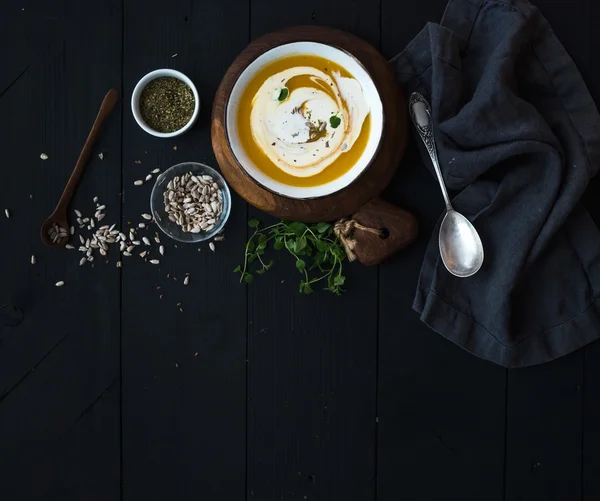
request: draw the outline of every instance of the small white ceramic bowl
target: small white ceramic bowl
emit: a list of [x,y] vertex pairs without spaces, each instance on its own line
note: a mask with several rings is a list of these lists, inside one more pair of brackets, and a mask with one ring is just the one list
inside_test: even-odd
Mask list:
[[[342,190],[356,180],[370,164],[378,151],[382,136],[384,120],[383,105],[375,84],[363,65],[351,54],[333,46],[315,42],[294,42],[273,48],[255,59],[240,75],[233,88],[227,104],[225,123],[226,135],[234,155],[245,172],[260,185],[272,192],[295,199],[308,199],[326,196]],[[299,187],[283,184],[271,178],[256,166],[242,146],[237,125],[238,110],[243,93],[258,71],[274,61],[294,55],[310,55],[319,56],[334,62],[346,70],[360,83],[370,107],[371,119],[370,133],[364,152],[354,166],[341,176],[325,184],[312,187]]]
[[[131,100],[131,106],[133,115],[139,126],[148,133],[157,137],[166,138],[174,137],[182,134],[191,128],[197,120],[200,107],[200,99],[196,88],[192,81],[187,76],[180,72],[172,69],[158,69],[147,74],[139,81],[134,89]],[[194,95],[195,105],[193,114],[189,122],[182,128],[176,131],[169,133],[161,133],[151,128],[144,120],[141,114],[139,106],[139,100],[142,92],[149,82],[159,77],[173,77],[182,81],[190,87]]]

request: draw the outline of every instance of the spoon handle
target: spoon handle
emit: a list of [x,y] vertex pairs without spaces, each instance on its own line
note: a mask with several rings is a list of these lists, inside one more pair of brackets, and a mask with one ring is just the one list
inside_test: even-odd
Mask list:
[[431,108],[427,100],[420,94],[415,92],[410,96],[409,103],[409,108],[411,119],[421,138],[428,152],[438,179],[447,210],[453,210],[443,177],[439,163],[437,153],[431,118]]
[[91,129],[72,173],[68,181],[57,205],[56,212],[60,209],[66,209],[74,193],[83,172],[91,155],[94,144],[99,134],[103,124],[114,108],[117,102],[118,94],[115,89],[111,89],[106,95],[103,100],[95,121]]

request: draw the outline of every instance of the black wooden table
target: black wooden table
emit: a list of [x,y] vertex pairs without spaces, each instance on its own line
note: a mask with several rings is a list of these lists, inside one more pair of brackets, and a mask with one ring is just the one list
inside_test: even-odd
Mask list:
[[[9,208],[10,220],[0,213],[0,344],[0,500],[195,500],[541,500],[600,500],[600,344],[596,343],[550,364],[512,372],[473,357],[424,327],[411,306],[424,247],[443,206],[436,182],[424,169],[413,145],[386,196],[414,211],[423,226],[419,242],[379,269],[348,265],[348,292],[339,299],[323,292],[301,297],[294,263],[278,255],[275,267],[249,287],[239,284],[233,270],[242,257],[249,217],[264,217],[235,197],[225,239],[212,254],[206,245],[166,245],[166,255],[158,267],[132,257],[118,270],[115,257],[79,267],[77,251],[43,249],[37,231],[59,196],[106,90],[115,86],[122,98],[105,131],[89,166],[72,207],[90,213],[95,195],[107,206],[107,220],[126,228],[148,210],[149,186],[134,187],[132,182],[152,170],[190,159],[216,165],[210,144],[210,102],[228,65],[250,40],[269,31],[292,24],[317,23],[342,28],[361,36],[392,58],[428,21],[439,21],[447,0],[305,0],[297,3],[268,0],[192,0],[2,1],[0,9],[0,209]],[[129,98],[140,76],[159,67],[180,69],[195,81],[203,103],[199,121],[192,131],[175,140],[158,140],[141,131],[130,113]],[[600,102],[600,3],[595,0],[540,0],[536,1],[575,60],[596,100]],[[587,199],[599,216],[598,186]],[[192,274],[189,287],[181,284],[186,273]]]

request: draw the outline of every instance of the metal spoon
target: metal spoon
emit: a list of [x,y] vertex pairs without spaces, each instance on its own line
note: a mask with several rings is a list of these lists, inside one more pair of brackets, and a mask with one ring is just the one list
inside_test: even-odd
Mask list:
[[439,236],[439,247],[442,260],[449,273],[462,278],[472,276],[481,268],[484,258],[484,252],[481,240],[476,230],[469,220],[453,209],[443,178],[438,159],[432,125],[430,104],[420,93],[412,93],[409,102],[409,107],[411,118],[430,156],[439,182],[446,206],[446,213],[441,224]]

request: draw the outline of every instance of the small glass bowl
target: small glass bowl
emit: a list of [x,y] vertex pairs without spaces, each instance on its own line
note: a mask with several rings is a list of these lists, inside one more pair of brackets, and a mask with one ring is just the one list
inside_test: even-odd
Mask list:
[[[214,237],[223,228],[227,221],[231,210],[231,195],[228,187],[223,177],[214,169],[204,164],[192,162],[185,162],[173,166],[158,176],[155,184],[152,190],[150,202],[152,215],[160,229],[169,237],[180,242],[189,243],[195,243],[208,240]],[[210,175],[220,188],[222,195],[223,210],[219,219],[216,223],[213,229],[207,232],[203,231],[196,233],[184,232],[180,226],[170,220],[167,215],[164,208],[163,194],[169,182],[175,177],[184,175],[189,172],[197,176],[206,175]]]

